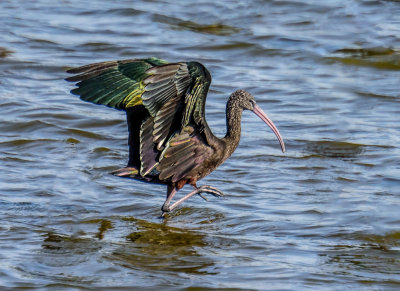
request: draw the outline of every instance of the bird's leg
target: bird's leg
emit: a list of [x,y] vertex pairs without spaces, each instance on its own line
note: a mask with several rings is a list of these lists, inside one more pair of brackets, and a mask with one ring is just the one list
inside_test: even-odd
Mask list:
[[161,209],[163,212],[162,216],[164,216],[165,213],[170,211],[171,210],[169,205],[172,199],[176,193],[177,192],[177,188],[176,187],[172,185],[168,185],[167,192],[167,196],[166,200],[163,205]]
[[[168,198],[166,202],[165,202],[162,209],[165,213],[171,211],[183,202],[193,196],[197,194],[198,194],[204,199],[205,198],[201,195],[199,194],[203,193],[209,193],[217,197],[225,196],[224,195],[221,191],[214,187],[210,186],[204,185],[198,188],[194,183],[193,187],[196,189],[175,202],[171,205],[170,206],[168,205],[171,199]],[[173,194],[177,193],[176,192],[176,188],[175,191]],[[164,209],[165,204],[166,205],[165,209]],[[165,203],[169,202],[166,204]]]

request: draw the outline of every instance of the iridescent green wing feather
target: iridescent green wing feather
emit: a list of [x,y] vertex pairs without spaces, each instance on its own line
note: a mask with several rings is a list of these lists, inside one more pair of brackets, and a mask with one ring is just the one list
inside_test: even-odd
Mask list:
[[[75,82],[77,87],[70,92],[79,96],[82,100],[119,109],[125,109],[143,104],[154,118],[169,100],[173,99],[178,103],[182,102],[184,107],[184,114],[182,118],[182,128],[192,121],[199,125],[204,119],[204,109],[206,96],[211,80],[211,76],[204,66],[197,62],[181,63],[168,63],[163,60],[155,58],[137,59],[102,62],[71,69],[66,72],[76,75],[65,80]],[[186,96],[183,103],[181,97],[184,95]],[[171,101],[168,107],[173,108]],[[166,110],[161,114],[166,114]]]
[[146,59],[138,59],[115,61],[104,62],[92,64],[68,70],[67,72],[76,75],[65,79],[68,81],[77,82],[77,87],[70,92],[78,96],[83,100],[97,104],[101,104],[118,109],[126,109],[137,105],[141,105],[143,101],[142,96],[145,91],[145,78],[150,75],[146,71],[156,66],[161,66],[168,63],[164,61],[156,58],[150,58]]
[[185,110],[184,115],[182,121],[182,129],[186,126],[191,122],[198,126],[202,127],[207,126],[205,118],[205,106],[206,98],[211,81],[211,76],[207,69],[201,64],[197,62],[189,62],[187,64],[190,74],[192,78],[192,82],[190,87],[187,92],[185,98]]

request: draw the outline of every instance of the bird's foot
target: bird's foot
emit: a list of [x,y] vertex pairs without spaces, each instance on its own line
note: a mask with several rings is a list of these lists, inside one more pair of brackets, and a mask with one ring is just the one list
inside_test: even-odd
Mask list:
[[171,202],[173,196],[176,192],[175,190],[172,194],[172,195],[168,195],[168,197],[161,209],[163,213],[162,213],[161,217],[164,217],[166,213],[167,213],[171,211],[183,202],[189,198],[197,194],[204,199],[208,201],[208,199],[202,195],[200,194],[204,193],[208,193],[214,195],[212,196],[220,197],[224,196],[223,192],[214,187],[206,185],[204,185],[196,189],[178,200],[171,205],[170,204],[170,200]]
[[162,212],[162,215],[160,216],[164,217],[166,213],[170,212],[172,210],[170,205],[166,203],[165,202],[161,208]]
[[139,174],[138,169],[137,169],[133,167],[124,167],[126,168],[121,168],[113,171],[110,173],[116,176],[123,177],[133,177]]
[[224,195],[224,193],[218,189],[214,187],[206,185],[204,185],[196,189],[198,192],[197,194],[204,199],[208,201],[201,193],[207,193],[211,194],[216,197],[223,197]]

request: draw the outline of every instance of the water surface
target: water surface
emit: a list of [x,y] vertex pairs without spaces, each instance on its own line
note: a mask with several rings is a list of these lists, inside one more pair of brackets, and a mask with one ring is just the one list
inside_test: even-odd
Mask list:
[[[157,288],[199,290],[212,289],[257,290],[334,290],[352,288],[356,290],[396,290],[400,288],[400,134],[400,2],[396,1],[210,1],[75,1],[23,1],[1,0],[0,5],[0,275],[0,286],[12,288],[106,289]],[[241,88],[251,92],[278,127],[285,140],[287,152],[283,155],[272,132],[251,113],[245,113],[241,144],[230,160],[201,182],[215,186],[227,194],[223,199],[193,197],[164,220],[158,218],[166,188],[114,177],[108,172],[125,165],[128,155],[125,117],[123,112],[83,102],[68,92],[73,86],[63,80],[68,68],[98,61],[156,56],[171,61],[200,61],[211,70],[213,81],[206,108],[208,123],[219,137],[225,134],[225,102],[232,91]]]

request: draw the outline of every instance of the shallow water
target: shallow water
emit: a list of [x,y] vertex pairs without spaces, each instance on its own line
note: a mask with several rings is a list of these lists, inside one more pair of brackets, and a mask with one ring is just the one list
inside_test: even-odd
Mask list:
[[[207,1],[123,1],[23,1],[1,0],[0,5],[0,219],[0,286],[11,288],[107,289],[156,288],[199,290],[212,289],[259,290],[339,289],[396,290],[400,288],[400,124],[400,2],[396,1]],[[230,93],[239,88],[249,90],[279,128],[285,140],[287,153],[281,154],[277,140],[265,125],[250,113],[244,114],[242,141],[235,154],[216,171],[202,181],[225,191],[226,197],[218,199],[211,196],[207,202],[195,196],[164,220],[158,218],[166,188],[114,177],[108,173],[127,162],[127,132],[124,113],[84,102],[69,93],[72,85],[64,81],[68,68],[98,61],[155,56],[171,61],[196,60],[206,65],[212,73],[213,81],[207,104],[207,120],[217,135],[223,136],[225,129],[225,102]]]

